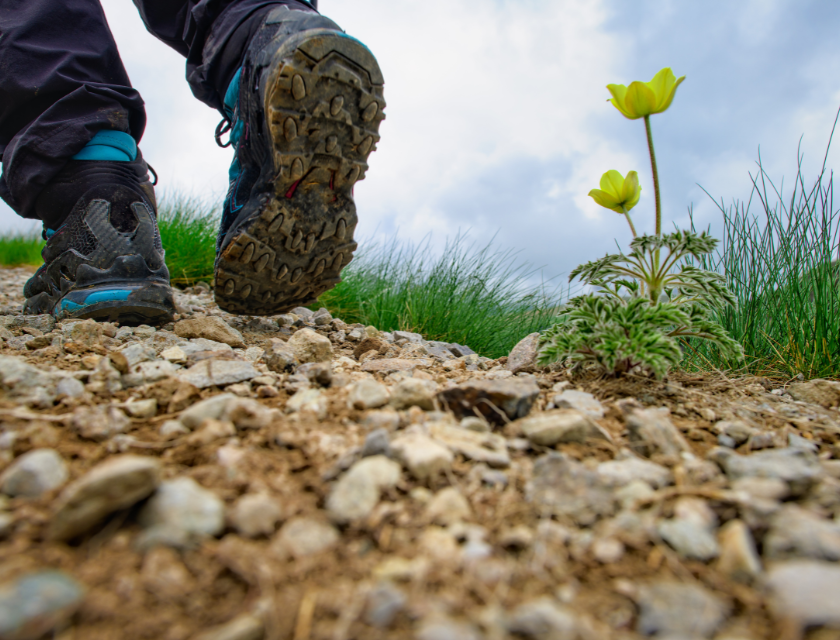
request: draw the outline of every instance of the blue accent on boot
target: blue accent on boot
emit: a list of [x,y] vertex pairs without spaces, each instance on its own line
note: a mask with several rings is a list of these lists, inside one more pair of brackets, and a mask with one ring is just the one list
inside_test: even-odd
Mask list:
[[55,309],[55,313],[66,311],[74,312],[88,306],[103,302],[114,301],[126,301],[133,290],[129,289],[117,289],[115,290],[95,291],[77,302],[67,298],[76,292],[72,292],[59,303]]
[[234,158],[229,169],[229,188],[225,203],[224,210],[232,212],[242,208],[242,204],[236,205],[236,194],[241,172],[241,166],[237,153],[239,144],[246,124],[238,118],[238,112],[241,72],[241,67],[233,77],[226,91],[224,102],[224,111],[231,124],[230,140],[234,153]]
[[134,139],[127,133],[109,130],[98,131],[82,150],[72,157],[73,160],[102,161],[122,161],[127,162],[136,160],[137,154],[137,145]]
[[57,231],[58,230],[46,229],[45,230],[45,239],[48,240],[53,236],[54,236]]

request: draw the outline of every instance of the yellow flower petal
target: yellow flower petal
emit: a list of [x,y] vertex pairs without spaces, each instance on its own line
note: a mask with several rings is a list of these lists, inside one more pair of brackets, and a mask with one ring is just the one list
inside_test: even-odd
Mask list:
[[675,82],[670,88],[668,93],[661,102],[657,109],[656,113],[659,113],[663,112],[669,108],[675,96],[676,89],[684,80],[686,76],[681,76],[683,77],[678,78]]
[[635,119],[633,115],[626,110],[625,105],[625,99],[627,88],[625,85],[611,84],[606,86],[613,98],[607,101],[610,102],[626,117],[630,119]]
[[641,190],[639,183],[638,173],[635,171],[630,171],[627,175],[624,182],[624,187],[622,191],[622,198],[625,208],[629,211],[638,204],[640,198]]
[[603,174],[600,183],[601,189],[609,194],[618,202],[622,200],[622,195],[625,179],[617,170],[611,170]]
[[622,212],[618,202],[609,194],[601,190],[593,189],[587,194],[599,205],[605,208],[618,212]]
[[633,119],[646,116],[653,113],[656,105],[656,98],[652,90],[644,82],[635,81],[629,85],[625,99],[625,109],[633,115]]

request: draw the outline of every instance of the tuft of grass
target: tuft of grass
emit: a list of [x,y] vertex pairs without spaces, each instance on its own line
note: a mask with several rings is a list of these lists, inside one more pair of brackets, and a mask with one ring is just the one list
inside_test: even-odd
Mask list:
[[7,232],[0,235],[0,266],[7,267],[13,267],[25,265],[37,266],[43,263],[41,252],[45,243],[37,230],[26,232]]
[[171,284],[181,286],[190,286],[199,281],[209,282],[213,280],[217,230],[220,216],[217,208],[210,206],[198,199],[176,195],[162,200],[158,208],[158,220],[162,243],[165,250],[165,260],[170,273]]
[[[718,311],[718,320],[744,348],[747,362],[740,365],[722,358],[716,350],[700,344],[687,343],[686,367],[701,369],[740,369],[755,375],[789,378],[802,374],[806,377],[840,377],[840,271],[838,267],[840,219],[833,202],[833,173],[825,170],[826,159],[814,183],[807,186],[802,171],[802,156],[798,151],[798,170],[792,193],[787,198],[764,171],[759,154],[757,176],[752,176],[753,190],[747,203],[735,201],[729,209],[718,203],[724,219],[724,237],[719,251],[702,266],[722,272],[738,301],[736,308]],[[755,202],[760,209],[757,215],[750,210]]]
[[506,355],[524,336],[551,326],[562,296],[544,284],[527,284],[536,274],[529,265],[518,261],[515,253],[494,248],[492,242],[483,247],[470,243],[460,234],[448,242],[440,255],[433,255],[429,237],[417,245],[396,240],[368,243],[344,271],[342,283],[321,296],[318,302],[347,323],[359,322],[386,331],[400,330],[421,333],[428,339],[467,345],[483,356],[495,358]]

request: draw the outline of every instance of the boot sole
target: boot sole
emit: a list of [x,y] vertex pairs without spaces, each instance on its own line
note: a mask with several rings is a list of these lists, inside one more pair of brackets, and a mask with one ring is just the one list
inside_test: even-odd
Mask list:
[[358,221],[352,195],[353,185],[366,176],[367,160],[380,138],[378,131],[384,117],[383,78],[375,58],[366,47],[354,39],[334,31],[320,30],[301,33],[300,41],[280,49],[272,58],[263,100],[266,126],[272,141],[275,178],[274,190],[260,210],[234,228],[231,239],[225,242],[217,260],[214,290],[218,307],[235,314],[271,315],[314,303],[320,295],[340,282],[340,272],[351,260],[357,245],[352,238]]

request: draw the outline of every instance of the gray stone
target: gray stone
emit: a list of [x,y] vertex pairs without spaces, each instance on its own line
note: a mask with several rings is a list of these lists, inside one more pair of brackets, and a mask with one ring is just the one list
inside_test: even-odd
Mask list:
[[611,488],[601,480],[600,476],[583,465],[562,454],[551,453],[536,460],[532,478],[526,487],[526,496],[529,501],[533,502],[544,515],[553,515],[569,517],[582,525],[589,525],[601,517],[611,515],[614,510],[613,497]]
[[84,393],[85,389],[83,383],[77,379],[71,376],[65,376],[60,379],[56,385],[55,394],[59,397],[63,396],[71,398],[80,398]]
[[673,483],[673,473],[666,467],[638,457],[626,450],[624,450],[618,454],[614,460],[598,464],[597,471],[601,478],[613,486],[620,487],[626,486],[635,480],[641,480],[656,489],[664,487]]
[[138,516],[142,526],[149,527],[162,525],[199,535],[214,536],[222,532],[225,523],[224,504],[214,493],[203,488],[190,478],[180,477],[160,483],[158,489],[145,505]]
[[328,409],[328,402],[322,391],[315,389],[300,389],[286,402],[286,413],[304,412],[311,413],[322,420],[326,418]]
[[603,406],[592,394],[575,390],[565,390],[554,396],[553,401],[556,408],[571,408],[586,414],[595,419],[599,419],[604,416],[605,410]]
[[103,336],[103,329],[102,325],[92,320],[73,321],[64,331],[67,340],[89,348],[101,343]]
[[55,397],[55,388],[56,380],[55,376],[39,369],[14,356],[0,356],[0,389],[9,399],[36,406],[42,407],[51,406]]
[[48,633],[69,624],[71,618],[83,603],[85,596],[85,588],[69,575],[58,571],[44,571],[25,575],[0,587],[0,639],[5,640],[36,640]]
[[397,344],[400,344],[404,342],[420,344],[424,342],[423,336],[421,334],[409,332],[401,331],[394,331],[393,333],[394,339]]
[[467,416],[460,421],[460,428],[480,433],[486,433],[491,431],[490,427],[486,421],[480,418],[473,416]]
[[323,326],[328,325],[332,322],[333,318],[329,311],[325,308],[321,308],[316,312],[315,312],[312,318],[313,321],[316,326]]
[[793,383],[786,390],[789,395],[798,401],[810,403],[829,408],[837,407],[840,403],[840,386],[839,382],[820,379],[810,380],[811,381]]
[[415,636],[416,640],[481,640],[481,637],[477,630],[470,624],[439,615],[434,615],[422,621]]
[[628,438],[632,448],[636,453],[649,458],[657,454],[664,457],[668,462],[675,462],[679,460],[682,453],[692,451],[682,435],[672,423],[667,409],[636,409],[627,416]]
[[264,638],[265,626],[261,618],[251,614],[246,613],[241,615],[226,623],[205,631],[193,637],[193,640],[261,640]]
[[396,431],[400,425],[400,415],[392,409],[378,410],[368,412],[361,423],[368,430],[383,429],[390,432]]
[[452,426],[443,422],[434,422],[428,425],[429,435],[437,442],[444,445],[453,453],[460,454],[469,459],[478,462],[483,462],[493,467],[504,468],[510,466],[510,458],[505,439],[501,436],[493,433],[472,431]]
[[244,348],[245,344],[241,333],[231,327],[219,317],[213,316],[190,318],[177,322],[174,327],[175,334],[185,339],[202,338],[226,344],[235,348]]
[[515,346],[508,356],[506,369],[514,374],[521,372],[526,372],[533,371],[537,365],[538,350],[540,333],[532,333],[524,338]]
[[729,614],[729,606],[717,596],[699,585],[669,581],[661,581],[644,586],[639,589],[638,603],[641,610],[637,624],[637,630],[644,635],[690,639],[701,638],[710,638]]
[[18,328],[27,327],[39,330],[44,333],[48,333],[54,330],[56,323],[55,318],[50,314],[43,314],[41,315],[4,315],[0,316],[0,327],[11,329],[12,328]]
[[123,406],[126,412],[131,418],[140,419],[148,419],[153,417],[156,415],[158,408],[158,401],[154,398],[139,400],[134,400],[127,403]]
[[454,457],[450,450],[422,433],[409,433],[400,436],[392,441],[391,448],[395,455],[415,478],[423,482],[450,470]]
[[367,624],[376,628],[382,629],[390,627],[399,613],[403,610],[407,602],[407,597],[403,591],[389,582],[379,582],[368,594],[364,619]]
[[730,480],[752,477],[778,479],[787,483],[792,495],[801,495],[820,479],[822,471],[819,461],[814,454],[804,449],[792,448],[769,450],[742,456],[728,449],[716,448],[709,452],[708,457],[720,465]]
[[788,504],[781,508],[771,521],[769,533],[765,536],[763,548],[765,557],[769,559],[779,559],[797,557],[803,557],[819,560],[840,561],[840,524],[824,519],[813,513],[796,505]]
[[448,487],[435,494],[427,504],[424,517],[427,522],[447,526],[469,519],[473,513],[468,501],[459,490],[454,487]]
[[82,438],[99,441],[107,440],[117,434],[124,433],[130,424],[130,420],[123,411],[114,406],[96,405],[92,407],[82,406],[74,410],[71,422],[74,429]]
[[58,499],[54,515],[48,528],[48,537],[54,540],[67,540],[86,532],[113,512],[130,507],[151,494],[158,485],[160,473],[160,462],[154,458],[131,455],[124,455],[109,458],[66,487]]
[[315,313],[309,309],[305,307],[297,307],[293,309],[289,312],[295,315],[304,320],[310,320],[314,318]]
[[288,345],[301,363],[316,362],[330,362],[333,356],[332,348],[332,344],[329,339],[321,335],[310,329],[300,329],[292,335],[288,341]]
[[127,374],[122,376],[122,383],[124,387],[129,388],[153,383],[164,379],[174,375],[180,370],[180,366],[166,360],[157,360],[153,361],[140,362],[132,367]]
[[333,374],[330,363],[320,362],[313,362],[300,365],[297,369],[297,373],[306,377],[311,384],[317,385],[323,387],[328,387],[332,384]]
[[229,513],[229,520],[239,534],[249,538],[254,538],[273,534],[277,524],[283,515],[278,501],[265,493],[256,493],[242,496],[236,502]]
[[132,367],[142,362],[154,360],[156,356],[155,350],[147,344],[139,343],[134,343],[126,346],[119,350],[110,352],[109,356],[115,368],[122,374],[127,374]]
[[238,399],[234,394],[226,393],[211,397],[194,404],[183,412],[180,417],[181,422],[187,429],[195,429],[206,419],[221,419],[229,403]]
[[720,421],[714,425],[714,429],[720,436],[730,438],[736,447],[743,444],[749,440],[757,431],[742,421]]
[[185,356],[189,356],[207,352],[216,352],[220,351],[227,352],[232,352],[232,347],[228,344],[204,338],[194,338],[187,341],[178,342],[176,346],[182,350]]
[[264,356],[264,361],[270,370],[279,373],[294,372],[300,363],[293,350],[287,343],[275,338],[270,347]]
[[837,595],[840,591],[840,567],[837,563],[808,560],[796,560],[774,564],[769,570],[765,583],[771,592],[770,609],[777,618],[797,621],[803,626],[840,626],[840,608],[837,603]]
[[274,547],[279,550],[281,554],[288,554],[295,558],[300,558],[319,554],[336,546],[340,539],[340,535],[336,528],[329,524],[307,517],[296,517],[283,524]]
[[560,443],[582,443],[589,439],[597,439],[611,441],[610,436],[587,414],[575,409],[563,408],[535,414],[514,422],[509,429],[520,429],[522,434],[535,444],[543,446],[553,446]]
[[658,532],[662,539],[675,549],[680,556],[684,558],[706,561],[716,558],[721,553],[716,539],[710,530],[691,520],[676,518],[662,521],[658,524]]
[[368,516],[378,504],[381,492],[394,487],[400,479],[401,470],[399,465],[383,456],[372,456],[355,463],[335,484],[327,500],[326,509],[332,520],[339,523],[346,523],[362,519]]
[[232,360],[204,360],[177,375],[181,381],[192,384],[200,389],[212,386],[224,386],[252,379],[260,375],[251,362]]
[[427,411],[435,410],[435,396],[437,392],[437,385],[434,381],[415,378],[409,378],[399,382],[393,389],[390,400],[390,405],[397,410],[403,410],[416,406]]
[[14,497],[22,497],[33,498],[62,486],[67,480],[69,476],[67,466],[58,452],[52,449],[35,449],[17,458],[0,476],[0,490],[7,495]]
[[572,611],[547,597],[520,604],[514,611],[507,623],[507,630],[518,637],[532,638],[538,640],[572,640],[579,637],[578,632],[578,619]]
[[362,365],[361,370],[365,372],[385,374],[399,372],[411,372],[418,368],[427,368],[431,366],[432,361],[427,359],[409,359],[388,358],[376,360],[367,360]]
[[387,404],[390,398],[390,393],[387,387],[371,378],[366,378],[356,383],[351,387],[347,402],[348,408],[362,410],[377,408],[381,407]]
[[361,455],[363,458],[377,455],[390,455],[390,439],[389,432],[385,429],[377,429],[367,434],[362,448]]
[[740,520],[731,520],[724,525],[719,532],[720,556],[716,566],[717,570],[729,578],[739,582],[749,582],[759,575],[762,570],[761,564],[751,532],[744,522]]
[[458,419],[479,414],[490,423],[500,425],[504,424],[509,420],[515,420],[527,416],[539,394],[539,388],[533,379],[512,379],[502,380],[478,380],[470,381],[442,391],[437,395],[442,407],[454,413]]
[[815,454],[819,453],[819,445],[815,442],[793,433],[788,434],[788,443],[789,447],[805,449]]

